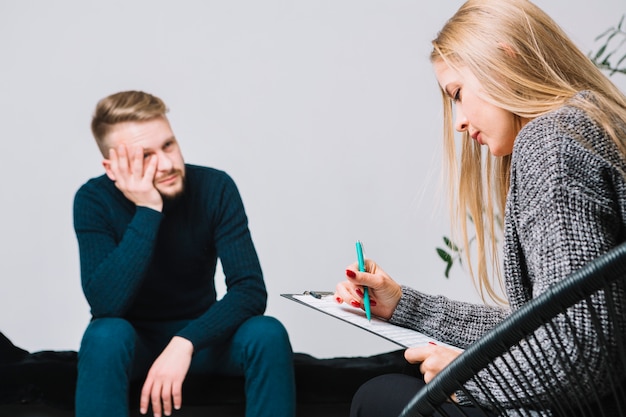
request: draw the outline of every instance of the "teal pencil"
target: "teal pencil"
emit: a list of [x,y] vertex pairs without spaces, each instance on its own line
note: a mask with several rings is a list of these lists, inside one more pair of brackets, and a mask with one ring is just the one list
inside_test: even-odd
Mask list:
[[[356,248],[358,261],[359,271],[364,272],[366,271],[364,259],[363,254],[362,245],[360,241],[356,241]],[[364,306],[366,314],[368,321],[371,321],[371,316],[370,303],[368,287],[363,285],[364,299]]]

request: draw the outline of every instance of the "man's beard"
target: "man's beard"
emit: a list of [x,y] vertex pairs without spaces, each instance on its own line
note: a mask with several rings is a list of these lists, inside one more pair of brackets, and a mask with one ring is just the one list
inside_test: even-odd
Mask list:
[[186,176],[183,174],[181,177],[181,188],[173,194],[166,194],[157,189],[163,200],[164,205],[170,205],[181,199],[185,193],[186,187]]

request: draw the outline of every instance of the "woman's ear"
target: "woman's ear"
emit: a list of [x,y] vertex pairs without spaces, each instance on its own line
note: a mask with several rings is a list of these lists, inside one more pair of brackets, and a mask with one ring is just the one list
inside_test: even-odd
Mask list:
[[105,159],[102,162],[102,166],[104,167],[106,175],[107,175],[110,180],[115,182],[116,181],[115,176],[112,170],[111,169],[111,163],[109,160]]

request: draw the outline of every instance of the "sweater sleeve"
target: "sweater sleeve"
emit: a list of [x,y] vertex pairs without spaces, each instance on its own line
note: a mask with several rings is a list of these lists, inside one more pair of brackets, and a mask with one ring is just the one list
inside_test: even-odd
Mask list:
[[508,309],[452,300],[442,296],[435,296],[424,294],[403,285],[401,299],[390,320],[392,323],[417,330],[441,341],[464,349],[479,338],[483,334],[505,318],[508,313]]
[[113,220],[120,217],[111,215],[113,209],[111,205],[114,200],[107,200],[104,196],[110,195],[105,188],[97,189],[87,182],[76,194],[74,201],[74,225],[79,247],[82,288],[91,310],[93,317],[122,317],[128,310],[141,284],[151,257],[162,214],[145,207],[137,207],[122,235]]
[[191,341],[196,350],[230,337],[243,322],[254,316],[263,314],[266,307],[267,295],[260,264],[251,236],[245,211],[238,189],[230,177],[223,173],[225,180],[224,186],[218,197],[214,236],[217,252],[226,279],[227,293],[210,307],[206,312],[183,328],[178,335]]

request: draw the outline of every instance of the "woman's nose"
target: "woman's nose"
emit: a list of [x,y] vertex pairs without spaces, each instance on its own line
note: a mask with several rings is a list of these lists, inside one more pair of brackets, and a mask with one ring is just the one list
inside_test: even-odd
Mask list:
[[455,110],[456,114],[455,119],[455,129],[459,132],[463,132],[467,130],[468,128],[469,123],[463,112],[461,111],[460,106],[457,106]]

